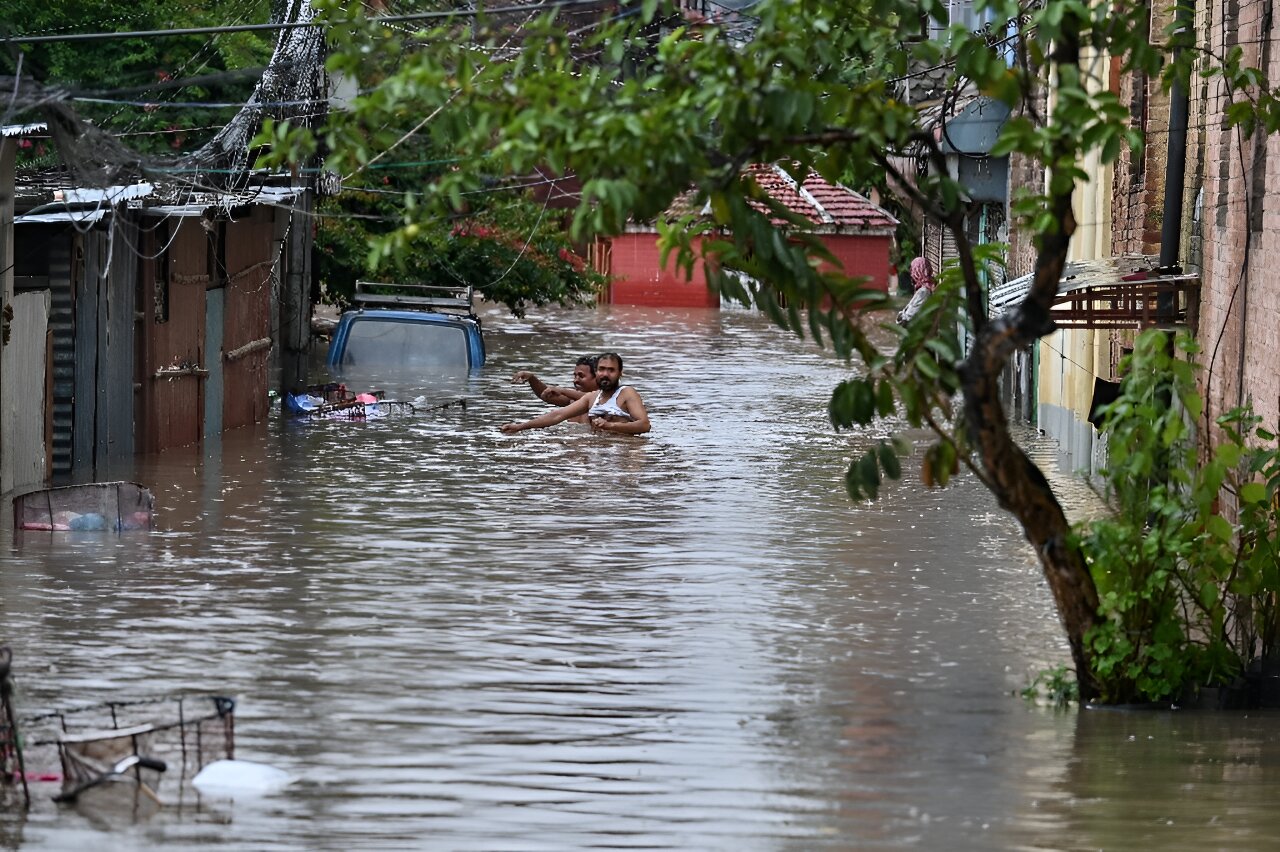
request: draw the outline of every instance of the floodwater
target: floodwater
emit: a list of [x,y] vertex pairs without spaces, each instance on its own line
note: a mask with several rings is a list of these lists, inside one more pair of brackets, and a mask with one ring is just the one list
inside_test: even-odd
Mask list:
[[[827,395],[847,367],[749,313],[604,309],[486,317],[490,364],[475,376],[384,387],[400,398],[426,397],[419,414],[370,422],[271,423],[225,435],[219,446],[146,458],[121,473],[153,488],[159,512],[155,533],[1,533],[0,640],[13,646],[23,712],[170,691],[237,694],[237,757],[282,767],[297,780],[278,794],[229,800],[204,796],[149,810],[51,803],[57,785],[36,784],[31,812],[0,808],[0,849],[489,850],[656,849],[1264,849],[1280,834],[1280,739],[1274,714],[1090,711],[1058,713],[1016,697],[1035,671],[1068,660],[1048,594],[1017,525],[970,479],[938,493],[919,486],[917,456],[876,504],[851,505],[841,487],[844,462],[878,434],[834,434],[825,418]],[[600,437],[574,425],[504,437],[497,425],[545,408],[508,376],[519,367],[565,382],[578,353],[618,350],[655,423],[649,438]],[[1076,512],[1090,506],[1088,492],[1066,475],[1053,476]],[[1035,453],[1051,462],[1053,449],[1028,436]],[[468,406],[425,410],[464,397]]]

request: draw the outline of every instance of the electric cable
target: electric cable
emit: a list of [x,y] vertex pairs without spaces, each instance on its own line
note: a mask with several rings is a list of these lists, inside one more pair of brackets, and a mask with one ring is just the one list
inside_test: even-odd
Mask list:
[[364,19],[346,19],[338,21],[310,22],[288,21],[226,26],[194,27],[139,31],[78,33],[37,36],[24,35],[0,37],[0,44],[33,44],[140,38],[144,39],[176,36],[288,30],[316,26],[335,27],[358,23],[385,23],[484,17],[510,13],[522,13],[580,7],[607,5],[608,0],[541,0],[535,3],[484,9],[462,9],[371,17]]

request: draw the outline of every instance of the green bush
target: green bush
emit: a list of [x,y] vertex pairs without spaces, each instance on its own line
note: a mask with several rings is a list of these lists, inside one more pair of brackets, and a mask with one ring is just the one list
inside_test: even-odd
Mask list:
[[1056,710],[1064,710],[1080,700],[1078,685],[1070,669],[1065,665],[1060,665],[1040,673],[1021,693],[1022,697],[1029,701],[1039,701],[1043,692],[1043,699]]
[[[1195,389],[1195,366],[1185,358],[1197,352],[1193,340],[1154,331],[1142,334],[1122,368],[1125,372],[1118,399],[1104,410],[1108,457],[1104,492],[1112,511],[1107,517],[1078,526],[1079,541],[1098,589],[1103,622],[1086,636],[1103,703],[1173,700],[1196,686],[1229,683],[1251,665],[1277,654],[1277,594],[1280,590],[1277,531],[1280,446],[1248,408],[1233,410],[1216,421],[1215,446],[1201,462],[1194,425],[1201,420],[1202,402]],[[1221,511],[1224,496],[1237,505],[1235,513]]]

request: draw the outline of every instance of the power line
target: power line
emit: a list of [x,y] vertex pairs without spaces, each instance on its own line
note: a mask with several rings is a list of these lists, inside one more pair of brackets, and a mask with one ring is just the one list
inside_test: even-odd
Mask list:
[[[261,65],[229,70],[222,70],[187,77],[154,81],[144,85],[103,90],[95,89],[70,89],[71,98],[83,97],[87,98],[94,97],[101,98],[134,96],[163,91],[198,87],[209,88],[225,84],[249,81],[257,83],[269,67]],[[277,63],[276,68],[285,69],[298,65],[292,62]]]
[[[238,32],[276,31],[325,25],[334,26],[357,23],[354,19],[330,22],[300,21],[267,23],[117,32],[72,33],[55,35],[13,36],[0,39],[0,44],[23,44],[56,43],[195,35],[205,35]],[[544,0],[531,4],[482,9],[439,11],[375,17],[366,20],[373,23],[393,23],[414,21],[480,17],[490,15],[604,5],[607,0]]]
[[[1042,337],[1037,339],[1036,343],[1043,345],[1057,354],[1063,359],[1075,366],[1093,378],[1100,378],[1093,370],[1080,364],[1061,350],[1049,343],[1048,337]],[[1067,331],[1071,329],[1057,329],[1060,331]]]
[[91,97],[72,97],[68,99],[75,102],[112,105],[135,106],[151,110],[165,108],[200,109],[239,109],[249,106],[263,109],[313,105],[317,102],[313,99],[282,101],[209,102],[198,101],[188,102],[147,100],[149,101]]

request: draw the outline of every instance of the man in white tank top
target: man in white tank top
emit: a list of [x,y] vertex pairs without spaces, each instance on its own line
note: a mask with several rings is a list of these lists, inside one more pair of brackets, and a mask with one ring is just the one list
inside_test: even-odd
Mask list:
[[593,430],[636,435],[648,432],[651,428],[649,418],[642,400],[634,388],[622,384],[622,357],[615,353],[606,353],[598,356],[595,377],[598,390],[594,393],[586,393],[578,399],[539,417],[520,423],[509,423],[502,426],[501,431],[508,434],[535,428],[544,428],[578,416],[586,416]]

